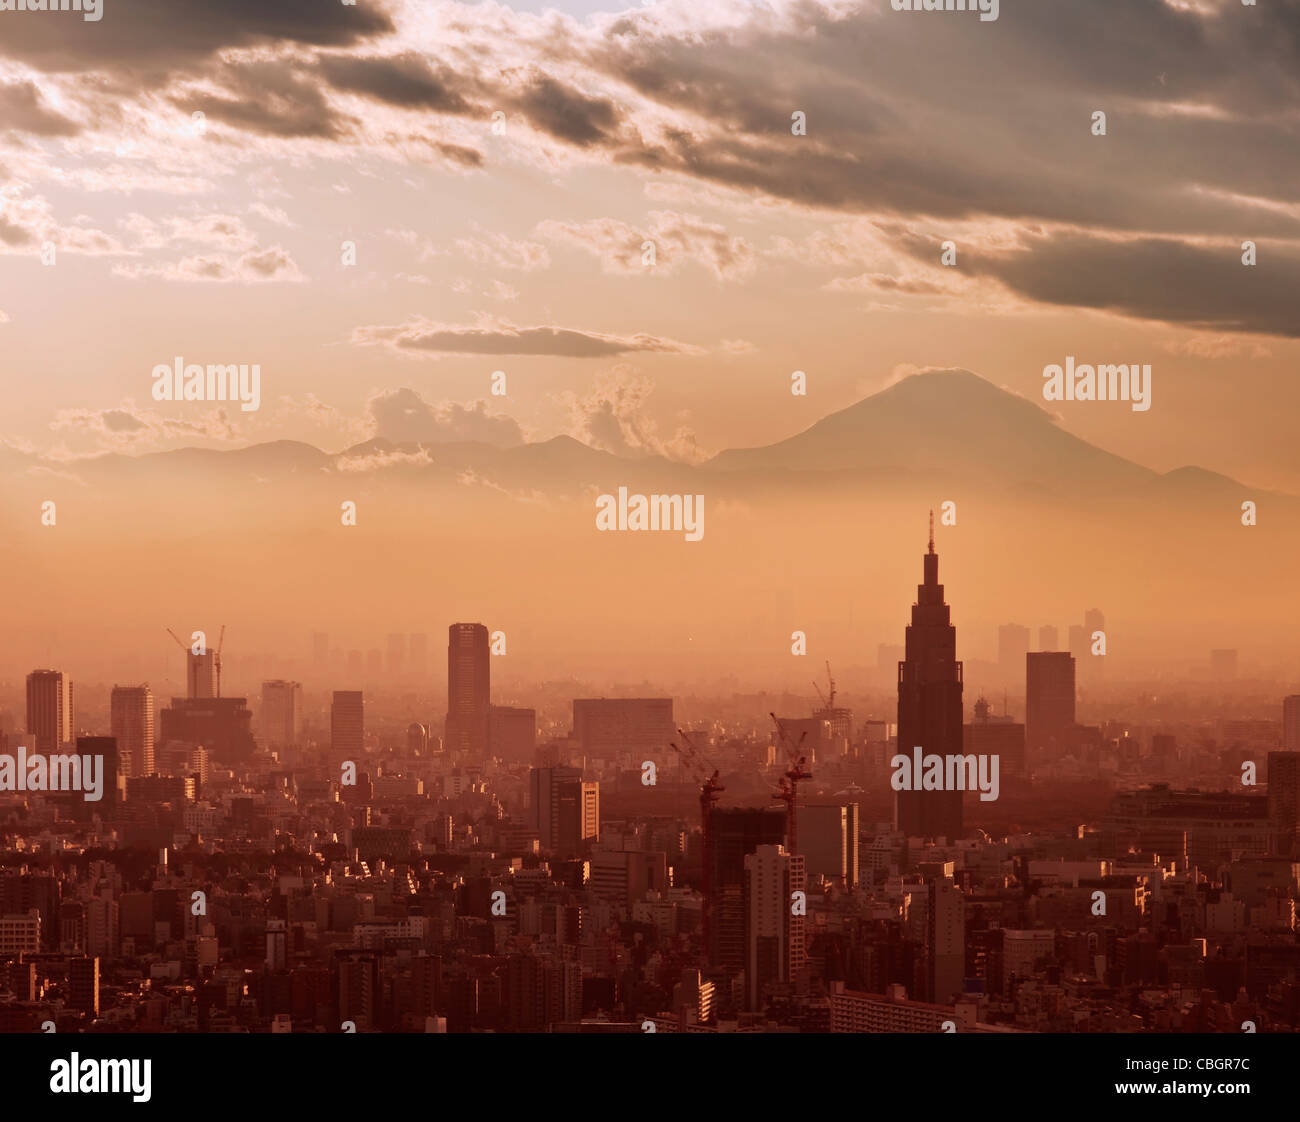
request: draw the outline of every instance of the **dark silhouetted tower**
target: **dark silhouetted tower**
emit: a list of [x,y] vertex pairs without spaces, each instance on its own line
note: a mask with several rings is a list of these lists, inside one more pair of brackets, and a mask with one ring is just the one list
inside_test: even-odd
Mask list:
[[457,623],[449,627],[448,650],[448,710],[446,720],[444,749],[449,752],[463,751],[481,759],[487,755],[489,738],[490,688],[490,665],[489,632],[483,624]]
[[[934,550],[932,515],[929,549],[924,558],[924,575],[905,635],[905,659],[898,664],[898,752],[908,756],[919,746],[925,755],[962,754],[963,737],[962,663],[955,659],[955,632],[942,585],[938,583],[938,557]],[[962,791],[896,791],[895,796],[895,827],[910,837],[961,837],[963,830]]]

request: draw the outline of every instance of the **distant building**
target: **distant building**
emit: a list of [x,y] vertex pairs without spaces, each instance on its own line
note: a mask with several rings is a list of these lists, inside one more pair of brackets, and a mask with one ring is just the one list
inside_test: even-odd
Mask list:
[[160,710],[159,742],[174,740],[203,745],[214,759],[229,763],[244,760],[253,755],[256,747],[252,732],[252,716],[244,697],[172,698],[170,706]]
[[1025,751],[1026,735],[1025,725],[1014,721],[1009,715],[991,715],[988,701],[982,697],[975,703],[973,719],[964,728],[964,750],[967,754],[998,756],[1000,776],[1023,778],[1028,776]]
[[805,872],[811,882],[821,875],[842,887],[851,888],[859,884],[859,808],[856,802],[828,802],[802,803],[798,807],[798,845],[805,862]]
[[267,744],[274,747],[286,747],[300,745],[302,737],[302,720],[303,716],[302,685],[295,681],[273,680],[262,683],[262,709],[260,717],[261,732]]
[[662,752],[676,735],[672,698],[602,699],[573,699],[573,735],[585,755]]
[[1273,829],[1273,854],[1286,858],[1300,857],[1300,753],[1284,752],[1268,752],[1268,768],[1267,805],[1269,818]]
[[577,856],[599,837],[599,783],[583,781],[581,769],[568,767],[547,767],[530,769],[530,826],[536,829],[543,851],[563,857]]
[[62,671],[47,669],[33,670],[26,678],[26,726],[28,733],[35,737],[35,752],[49,755],[73,738],[73,686]]
[[1290,752],[1300,752],[1300,694],[1285,697],[1283,701],[1282,736],[1282,750]]
[[364,749],[364,699],[362,691],[334,691],[332,696],[331,713],[331,751],[344,758],[360,756]]
[[532,762],[536,747],[536,713],[535,709],[495,706],[489,708],[489,755],[508,762]]
[[68,959],[68,978],[69,990],[68,1007],[94,1018],[99,1014],[100,961],[98,957],[80,956]]
[[152,774],[155,766],[155,723],[154,700],[150,687],[146,684],[138,686],[114,686],[111,693],[110,706],[110,730],[118,745],[119,762],[124,776]]
[[773,985],[794,986],[801,982],[806,969],[805,916],[791,904],[796,892],[806,892],[803,856],[788,854],[781,845],[761,845],[744,857],[745,967],[746,1008],[758,1012],[764,1007],[764,995]]
[[1017,676],[1024,659],[1030,648],[1030,628],[1017,624],[1011,623],[1002,625],[998,628],[998,661],[999,667],[1006,678],[1014,680]]
[[490,696],[490,664],[491,660],[488,628],[477,623],[454,623],[448,629],[448,708],[445,725],[444,748],[447,752],[468,753],[473,759],[482,759],[488,755]]
[[1076,721],[1075,714],[1075,656],[1066,652],[1036,652],[1026,655],[1026,747],[1031,751],[1047,749],[1059,755],[1068,747]]

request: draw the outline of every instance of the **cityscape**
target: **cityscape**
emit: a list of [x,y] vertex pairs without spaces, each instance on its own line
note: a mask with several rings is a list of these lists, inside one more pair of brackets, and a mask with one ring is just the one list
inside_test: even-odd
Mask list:
[[[0,708],[0,1029],[7,1032],[418,1033],[1294,1032],[1300,1022],[1296,905],[1300,850],[1300,693],[1277,698],[1272,712],[1211,722],[1168,715],[1142,722],[1081,713],[1077,701],[1104,672],[1105,615],[1090,608],[1060,646],[1058,628],[999,627],[999,663],[1014,679],[1000,697],[970,696],[939,565],[933,513],[903,646],[881,645],[880,659],[897,656],[895,704],[864,714],[844,704],[830,666],[805,709],[789,696],[764,715],[758,695],[732,700],[748,714],[709,720],[666,696],[569,698],[570,721],[539,719],[538,708],[494,703],[507,636],[475,621],[447,626],[445,714],[403,711],[383,685],[436,672],[426,635],[392,634],[366,689],[330,687],[362,677],[362,658],[312,636],[313,681],[265,680],[253,698],[222,690],[225,631],[184,641],[185,696],[158,697],[148,684],[120,683],[89,705],[63,670],[36,668],[25,679],[25,708]],[[1222,683],[1236,676],[1236,651],[1214,650],[1210,664]]]

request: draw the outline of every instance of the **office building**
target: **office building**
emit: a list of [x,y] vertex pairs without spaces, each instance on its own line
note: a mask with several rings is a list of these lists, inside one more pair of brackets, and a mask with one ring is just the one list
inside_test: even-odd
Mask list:
[[1035,652],[1026,656],[1026,719],[1025,724],[1026,746],[1030,753],[1046,750],[1053,756],[1063,754],[1069,747],[1075,723],[1075,657],[1067,652]]
[[1025,725],[1014,721],[1009,715],[992,715],[987,700],[981,697],[973,706],[973,720],[964,727],[965,752],[976,755],[997,756],[999,760],[999,775],[1004,778],[1027,778]]
[[806,893],[804,862],[803,856],[788,854],[782,845],[760,845],[743,859],[743,900],[745,912],[745,972],[746,1006],[750,1011],[761,1011],[772,987],[798,987],[806,979],[805,908],[794,906],[795,893]]
[[709,959],[710,965],[736,975],[744,969],[746,956],[744,890],[745,870],[744,859],[762,845],[781,846],[785,843],[786,815],[782,808],[724,808],[713,806],[710,815],[711,850],[702,858],[708,862],[708,888],[704,905],[708,911]]
[[573,735],[583,753],[589,755],[617,754],[627,752],[637,755],[663,752],[676,735],[672,698],[601,699],[573,699]]
[[444,748],[447,752],[467,753],[472,759],[482,759],[488,755],[490,711],[490,653],[488,628],[478,623],[455,623],[448,628],[448,708],[445,725]]
[[364,703],[362,691],[334,691],[332,696],[331,713],[331,748],[333,753],[343,758],[356,759],[364,752]]
[[262,684],[262,710],[260,716],[260,729],[264,742],[270,747],[286,747],[300,745],[302,737],[302,685],[296,681],[274,680]]
[[34,749],[38,754],[52,754],[73,738],[73,686],[62,671],[48,669],[31,671],[26,680],[26,729],[35,739]]
[[110,730],[117,743],[120,770],[124,776],[140,776],[152,774],[155,767],[155,723],[154,700],[150,687],[146,684],[138,686],[113,686],[110,700]]
[[247,759],[254,753],[256,746],[252,731],[252,714],[244,697],[173,698],[169,707],[163,708],[160,713],[159,744],[174,740],[204,746],[212,758],[224,762],[235,762]]
[[805,863],[805,870],[808,880],[815,883],[821,876],[843,888],[857,887],[859,881],[859,810],[857,802],[801,802],[798,807],[798,845]]
[[569,767],[546,767],[530,769],[530,827],[536,830],[541,848],[545,852],[564,857],[578,856],[599,838],[599,783],[583,782],[581,769]]
[[[955,658],[956,638],[942,584],[938,583],[938,561],[931,530],[929,549],[924,558],[923,577],[905,634],[905,657],[898,667],[898,752],[909,757],[917,747],[927,756],[962,755],[963,746],[963,664]],[[945,838],[951,841],[963,836],[963,807],[961,790],[895,790],[895,828],[909,837]]]
[[489,755],[504,761],[519,763],[533,761],[536,745],[536,713],[535,709],[498,706],[493,705],[489,710]]
[[71,957],[68,962],[69,1008],[83,1013],[93,1018],[99,1015],[99,1004],[100,962],[98,957],[90,956]]

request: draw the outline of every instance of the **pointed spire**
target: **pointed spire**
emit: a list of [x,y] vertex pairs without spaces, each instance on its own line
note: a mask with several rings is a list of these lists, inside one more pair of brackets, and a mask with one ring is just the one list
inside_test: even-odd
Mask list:
[[931,509],[929,513],[929,544],[928,551],[931,555],[935,553],[934,542],[934,525],[933,510]]

